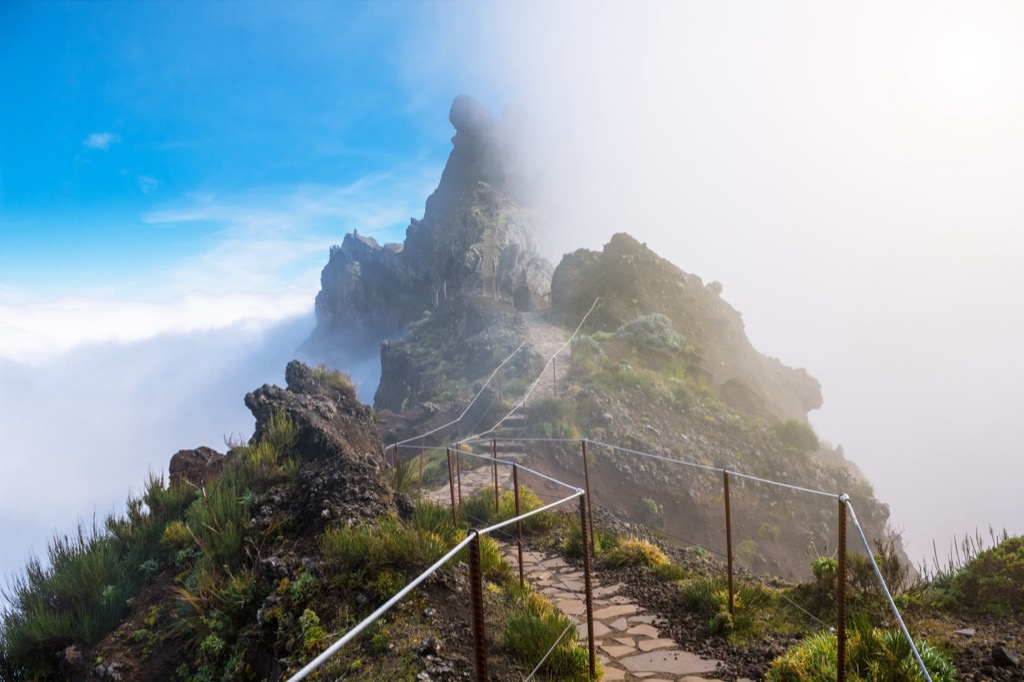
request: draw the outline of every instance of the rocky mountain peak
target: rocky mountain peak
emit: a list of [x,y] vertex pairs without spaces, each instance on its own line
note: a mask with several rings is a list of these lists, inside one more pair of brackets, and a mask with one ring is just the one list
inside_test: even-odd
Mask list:
[[407,326],[445,300],[461,295],[476,295],[510,303],[523,310],[547,307],[552,265],[539,256],[535,238],[539,228],[538,213],[525,205],[522,196],[513,196],[510,170],[517,165],[502,122],[471,97],[460,95],[453,103],[448,117],[456,131],[452,150],[436,190],[427,199],[423,219],[411,219],[404,243],[381,245],[353,229],[338,247],[333,247],[321,277],[321,290],[316,299],[317,327],[307,344],[307,349],[325,358],[375,353],[380,341],[404,336]]

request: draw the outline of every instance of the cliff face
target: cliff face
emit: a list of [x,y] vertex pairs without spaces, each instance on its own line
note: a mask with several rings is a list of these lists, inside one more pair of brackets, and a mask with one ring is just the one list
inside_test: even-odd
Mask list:
[[408,325],[445,300],[462,295],[477,295],[515,304],[518,309],[530,310],[548,306],[552,265],[538,255],[534,239],[538,215],[528,207],[515,174],[514,143],[510,130],[472,98],[462,95],[455,100],[448,116],[457,133],[452,139],[453,148],[436,191],[427,199],[423,220],[411,220],[403,244],[381,244],[356,232],[346,235],[341,245],[333,248],[321,277],[321,290],[316,299],[317,326],[307,345],[314,352],[375,350],[381,340],[403,336]]

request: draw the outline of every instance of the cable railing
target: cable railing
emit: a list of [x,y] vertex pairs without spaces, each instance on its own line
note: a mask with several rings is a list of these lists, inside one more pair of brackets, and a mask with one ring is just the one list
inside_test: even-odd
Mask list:
[[[475,665],[478,680],[486,679],[486,644],[483,640],[482,607],[482,579],[480,572],[479,537],[494,534],[514,524],[519,525],[524,521],[534,516],[551,511],[575,499],[584,497],[583,490],[518,464],[484,457],[474,453],[462,452],[465,456],[481,458],[491,462],[496,466],[511,466],[515,475],[520,469],[540,478],[554,483],[572,492],[555,501],[481,528],[473,528],[468,531],[467,537],[458,543],[441,558],[413,579],[393,596],[288,679],[288,682],[297,682],[304,679],[385,614],[432,575],[442,568],[464,549],[469,548],[470,581],[471,585],[471,609],[473,618]],[[585,601],[588,610],[592,609],[592,601],[588,592]],[[521,537],[520,531],[520,573],[522,576]],[[515,492],[517,509],[519,505],[518,484]],[[456,503],[453,491],[452,496],[454,520]],[[591,634],[591,658],[593,659],[593,638]],[[544,658],[557,646],[561,637]]]
[[[557,354],[572,342],[600,299],[596,299],[572,335],[551,358],[520,400],[486,432],[459,438],[447,448],[448,484],[454,522],[457,518],[457,509],[462,507],[462,483],[461,462],[463,457],[480,460],[492,466],[496,513],[499,505],[498,466],[511,467],[517,514],[513,517],[480,529],[470,529],[466,538],[288,680],[301,681],[463,550],[470,546],[471,615],[473,622],[476,680],[487,679],[486,644],[483,640],[482,605],[478,539],[483,535],[493,534],[513,524],[517,524],[520,580],[523,576],[521,523],[536,514],[553,510],[575,499],[580,499],[581,532],[586,583],[584,608],[587,612],[590,672],[593,679],[596,662],[593,635],[590,559],[594,549],[594,529],[587,445],[609,449],[613,452],[722,475],[725,508],[726,558],[728,577],[728,607],[731,614],[735,609],[733,576],[737,565],[732,546],[730,480],[750,481],[805,495],[812,495],[836,500],[839,522],[837,547],[838,563],[836,587],[838,660],[845,661],[846,633],[846,599],[847,517],[852,521],[890,607],[926,680],[932,682],[929,673],[891,595],[848,495],[769,479],[729,469],[692,462],[588,439],[530,438],[503,439],[494,435],[502,423],[523,407]],[[578,473],[585,480],[583,489],[532,468],[497,457],[498,441],[554,444],[581,443],[582,463]],[[539,479],[573,492],[566,496],[525,513],[519,514],[518,471],[528,472]],[[415,441],[440,432],[460,422],[500,370],[525,346],[525,342],[498,365],[458,418],[424,433],[393,444],[397,461],[398,446],[417,448],[422,452],[441,448],[409,445]],[[572,626],[566,628],[526,679],[532,679]],[[462,448],[483,443],[491,444],[491,456],[468,452]],[[846,682],[845,664],[837,668],[837,682]],[[809,617],[823,625],[821,619],[792,603]],[[453,461],[452,447],[457,455]]]

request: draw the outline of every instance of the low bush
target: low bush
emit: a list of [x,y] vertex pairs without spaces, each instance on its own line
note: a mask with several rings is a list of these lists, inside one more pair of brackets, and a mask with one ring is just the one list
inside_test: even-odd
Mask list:
[[[896,682],[925,682],[925,678],[912,654],[909,644],[899,629],[883,629],[862,626],[854,628],[847,639],[847,679],[853,682],[886,680]],[[769,682],[827,682],[836,680],[838,667],[837,654],[837,638],[834,632],[824,631],[809,636],[773,661],[765,679]],[[919,641],[915,643],[933,682],[953,682],[955,669],[942,653],[926,643]]]
[[[561,542],[562,549],[568,557],[577,559],[583,557],[583,537],[581,527],[574,516],[569,516],[572,522],[565,539]],[[596,530],[594,540],[593,556],[599,557],[612,550],[619,544],[620,539],[616,534],[601,530]]]
[[358,578],[385,569],[418,571],[437,561],[447,550],[444,539],[435,533],[403,524],[391,516],[382,516],[372,523],[363,523],[354,526],[328,529],[319,539],[319,545],[325,562],[339,572],[349,573]]
[[312,375],[314,379],[322,383],[326,386],[339,392],[350,400],[355,400],[357,395],[355,385],[351,377],[348,373],[328,367],[322,363],[312,369]]
[[639,317],[623,325],[615,332],[615,336],[625,340],[635,346],[654,348],[666,348],[672,350],[682,350],[686,345],[686,339],[674,330],[671,322],[665,314],[656,313]]
[[757,634],[763,622],[772,618],[775,604],[777,600],[775,593],[769,589],[754,583],[741,582],[734,583],[733,612],[729,613],[729,602],[728,581],[725,576],[699,576],[677,582],[684,605],[691,609],[708,617],[708,627],[711,632],[722,635],[729,635],[740,638]]
[[[511,519],[515,517],[515,491],[507,490],[500,493],[497,512],[494,509],[494,486],[486,486],[464,502],[462,509],[463,522],[470,526],[483,527]],[[541,512],[522,521],[523,532],[527,534],[540,533],[550,529],[556,522],[556,516],[549,512]],[[520,515],[545,506],[538,496],[527,487],[521,485],[519,489]],[[514,533],[516,528],[510,527],[507,532]]]
[[612,568],[627,567],[638,567],[642,566],[650,568],[671,563],[660,548],[648,541],[636,538],[628,538],[620,542],[616,547],[605,553],[602,560],[604,564]]
[[532,401],[527,408],[528,435],[536,437],[545,438],[560,438],[575,439],[581,435],[575,423],[573,413],[568,402],[558,397],[545,396]]
[[816,451],[819,446],[818,438],[810,425],[805,422],[797,420],[788,420],[774,424],[773,428],[784,448],[801,454]]
[[577,628],[571,619],[557,611],[546,599],[528,590],[507,618],[502,635],[502,643],[518,658],[531,667],[536,665],[547,655],[542,670],[561,680],[590,680],[588,652],[577,644],[578,636]]
[[949,597],[955,602],[964,606],[998,614],[1024,614],[1024,536],[1017,536],[1005,540],[991,549],[982,551],[953,576],[949,589]]

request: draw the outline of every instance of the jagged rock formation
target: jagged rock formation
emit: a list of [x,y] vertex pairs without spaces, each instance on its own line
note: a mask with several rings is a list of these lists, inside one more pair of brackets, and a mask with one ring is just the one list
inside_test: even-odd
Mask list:
[[[512,306],[481,297],[460,296],[443,302],[434,312],[411,326],[408,339],[400,342],[384,342],[381,347],[382,377],[373,401],[377,409],[402,412],[407,408],[446,394],[463,405],[471,398],[470,389],[472,384],[489,373],[525,340],[525,329],[522,318]],[[520,361],[528,360],[528,356],[521,355]]]
[[552,285],[552,310],[569,321],[579,320],[598,296],[603,299],[592,317],[598,329],[613,330],[642,314],[663,313],[671,319],[676,330],[686,336],[703,360],[701,367],[724,400],[738,410],[768,418],[806,420],[807,412],[822,406],[821,385],[803,369],[793,369],[755,350],[746,336],[741,315],[720,297],[722,286],[715,281],[705,286],[699,277],[684,272],[628,235],[619,233],[613,236],[601,253],[581,249],[565,256],[555,270]]
[[514,132],[471,98],[463,95],[455,99],[448,116],[457,133],[452,139],[453,148],[436,191],[427,199],[423,220],[411,220],[404,243],[380,245],[373,239],[354,232],[346,236],[340,246],[333,247],[321,277],[321,290],[316,299],[317,327],[306,346],[315,353],[328,354],[335,349],[374,351],[381,340],[403,336],[406,326],[445,300],[461,295],[478,295],[513,303],[518,309],[529,310],[547,306],[552,265],[538,255],[534,234],[539,215],[529,207],[516,172]]

